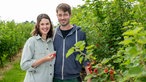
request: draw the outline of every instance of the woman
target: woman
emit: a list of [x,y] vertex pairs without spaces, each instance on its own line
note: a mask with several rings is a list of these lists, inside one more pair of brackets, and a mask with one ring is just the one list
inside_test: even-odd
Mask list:
[[53,79],[54,69],[55,58],[56,54],[54,50],[52,36],[53,38],[53,27],[50,18],[47,14],[39,14],[37,18],[37,22],[33,31],[32,32],[32,37],[29,38],[26,42],[23,49],[22,56],[20,64],[22,70],[26,70],[27,72],[25,77],[24,82],[52,82]]

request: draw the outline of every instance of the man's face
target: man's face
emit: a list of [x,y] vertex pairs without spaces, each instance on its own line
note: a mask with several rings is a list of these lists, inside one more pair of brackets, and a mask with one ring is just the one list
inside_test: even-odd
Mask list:
[[63,26],[65,26],[69,24],[71,15],[67,12],[61,11],[63,10],[58,10],[57,16],[59,23]]

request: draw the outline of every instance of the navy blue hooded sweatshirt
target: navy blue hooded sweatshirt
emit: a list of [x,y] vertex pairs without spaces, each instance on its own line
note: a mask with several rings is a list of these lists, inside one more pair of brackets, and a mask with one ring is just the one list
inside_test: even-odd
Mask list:
[[[74,53],[67,58],[66,59],[66,54],[69,49],[74,46],[74,44],[78,41],[84,41],[86,40],[86,36],[84,32],[81,31],[81,28],[74,25],[72,29],[64,39],[60,29],[58,28],[60,27],[56,28],[56,31],[54,39],[54,48],[56,51],[56,59],[55,63],[54,78],[65,80],[63,79],[72,79],[80,76],[80,73],[82,68],[82,64],[78,63],[80,62],[74,59],[76,59],[76,55],[78,54]],[[87,63],[83,62],[84,65],[87,65],[85,64]]]

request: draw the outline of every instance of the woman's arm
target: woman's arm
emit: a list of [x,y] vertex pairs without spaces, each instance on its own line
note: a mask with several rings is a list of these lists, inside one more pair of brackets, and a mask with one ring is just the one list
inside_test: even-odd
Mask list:
[[54,59],[56,55],[55,51],[54,53],[49,54],[46,56],[42,58],[35,61],[32,65],[33,69],[34,68],[42,64],[43,63],[48,62],[46,61],[50,61]]

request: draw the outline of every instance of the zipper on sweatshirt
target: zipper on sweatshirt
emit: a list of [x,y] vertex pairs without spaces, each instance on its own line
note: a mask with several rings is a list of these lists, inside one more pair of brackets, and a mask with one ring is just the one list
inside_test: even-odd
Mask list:
[[63,39],[63,54],[62,58],[63,56],[62,63],[62,81],[64,78],[64,62],[65,50],[65,39]]

